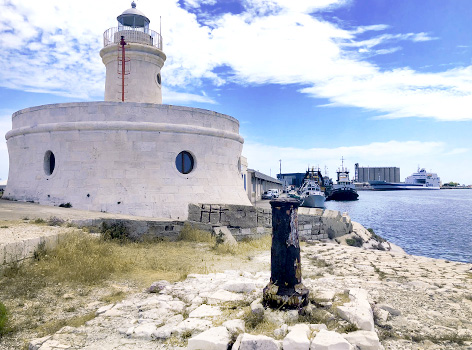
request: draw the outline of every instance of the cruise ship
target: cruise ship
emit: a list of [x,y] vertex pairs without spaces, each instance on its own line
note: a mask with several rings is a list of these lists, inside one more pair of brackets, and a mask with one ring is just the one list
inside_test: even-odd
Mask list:
[[394,183],[383,181],[368,181],[373,190],[381,190],[385,191],[400,190],[440,190],[440,179],[436,173],[428,172],[423,168],[417,170],[417,172],[406,178],[404,183]]

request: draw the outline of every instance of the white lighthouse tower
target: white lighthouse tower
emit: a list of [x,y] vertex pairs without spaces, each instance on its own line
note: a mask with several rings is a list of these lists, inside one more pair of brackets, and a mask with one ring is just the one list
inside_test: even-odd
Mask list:
[[189,216],[189,205],[206,204],[250,206],[251,204],[241,183],[240,160],[244,140],[239,134],[239,123],[234,117],[203,109],[162,104],[160,72],[166,58],[162,50],[161,35],[149,29],[149,19],[137,10],[133,1],[132,7],[118,17],[118,27],[108,29],[104,34],[104,48],[99,52],[106,67],[105,101],[55,104],[31,107],[15,112],[12,116],[12,129],[6,135],[10,163],[8,183],[3,198],[52,205],[68,204],[78,209],[178,220],[186,220]]
[[161,81],[161,70],[167,57],[162,50],[162,39],[161,34],[149,29],[150,20],[141,12],[137,10],[134,0],[130,8],[117,17],[118,27],[110,28],[104,32],[104,47],[99,53],[106,68],[105,101],[137,102],[162,104]]

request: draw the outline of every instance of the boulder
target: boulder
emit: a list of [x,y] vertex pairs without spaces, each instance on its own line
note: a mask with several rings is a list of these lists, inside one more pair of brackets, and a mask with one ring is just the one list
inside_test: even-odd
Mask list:
[[343,335],[346,340],[351,344],[357,346],[361,350],[382,350],[385,348],[381,344],[379,340],[378,336],[376,332],[364,331],[358,331],[350,333]]
[[328,331],[324,329],[320,330],[312,341],[310,346],[310,350],[353,350],[352,346],[343,336],[338,333],[333,331]]
[[165,280],[161,280],[152,283],[148,290],[148,292],[153,293],[158,293],[162,290],[168,286],[170,286],[170,282],[169,282]]
[[246,333],[244,333],[241,338],[241,341],[238,349],[232,349],[235,350],[256,350],[254,349],[261,350],[280,350],[279,343],[275,339],[262,335],[253,335]]
[[292,329],[283,340],[283,350],[309,350],[310,346],[310,342],[308,338],[309,332],[310,334],[310,329],[308,325],[304,324],[298,324],[290,328]]
[[339,316],[345,320],[354,324],[362,330],[370,331],[374,331],[374,321],[373,312],[368,301],[367,295],[367,291],[363,289],[358,288],[354,288],[349,291],[350,302],[336,308]]
[[232,336],[236,336],[240,334],[245,332],[245,324],[244,320],[240,319],[232,319],[234,320],[229,320],[223,323],[223,327],[224,325],[228,330]]
[[220,316],[222,313],[219,307],[207,305],[208,304],[202,304],[194,310],[189,314],[189,318],[209,317]]
[[227,350],[229,342],[231,341],[231,337],[229,332],[226,327],[221,326],[217,327],[211,328],[189,339],[187,349],[190,350]]

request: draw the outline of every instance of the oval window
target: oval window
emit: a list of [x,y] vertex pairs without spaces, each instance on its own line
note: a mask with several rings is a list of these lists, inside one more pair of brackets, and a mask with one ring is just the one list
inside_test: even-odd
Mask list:
[[187,151],[182,151],[177,155],[175,163],[176,163],[177,170],[183,174],[187,174],[191,172],[193,170],[194,166],[194,159],[192,155]]
[[51,175],[53,172],[55,168],[55,156],[53,152],[49,150],[45,153],[44,160],[44,170],[46,174],[47,175]]
[[161,76],[159,72],[157,75],[157,81],[160,86],[161,84]]

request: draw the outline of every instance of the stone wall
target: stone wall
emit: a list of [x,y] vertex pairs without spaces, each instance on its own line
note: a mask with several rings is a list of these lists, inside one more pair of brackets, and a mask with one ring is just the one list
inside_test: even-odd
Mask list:
[[233,235],[238,239],[251,236],[256,236],[262,234],[271,232],[272,224],[272,214],[270,209],[268,210],[252,206],[230,205],[200,204],[190,204],[188,209],[189,213],[188,219],[190,223],[207,224],[213,226],[227,226]]
[[353,226],[350,218],[347,213],[342,214],[338,211],[329,210],[325,209],[300,207],[298,210],[298,221],[299,235],[300,239],[309,240],[332,239],[351,233],[353,230]]
[[[271,233],[272,227],[272,214],[270,209],[264,209],[251,206],[225,205],[203,204],[190,204],[188,221],[196,223],[214,226],[227,226],[233,234],[239,238],[264,233]],[[298,212],[299,235],[301,239],[310,240],[333,239],[353,232],[353,226],[350,217],[346,214],[342,214],[338,211],[324,209],[299,207]]]

